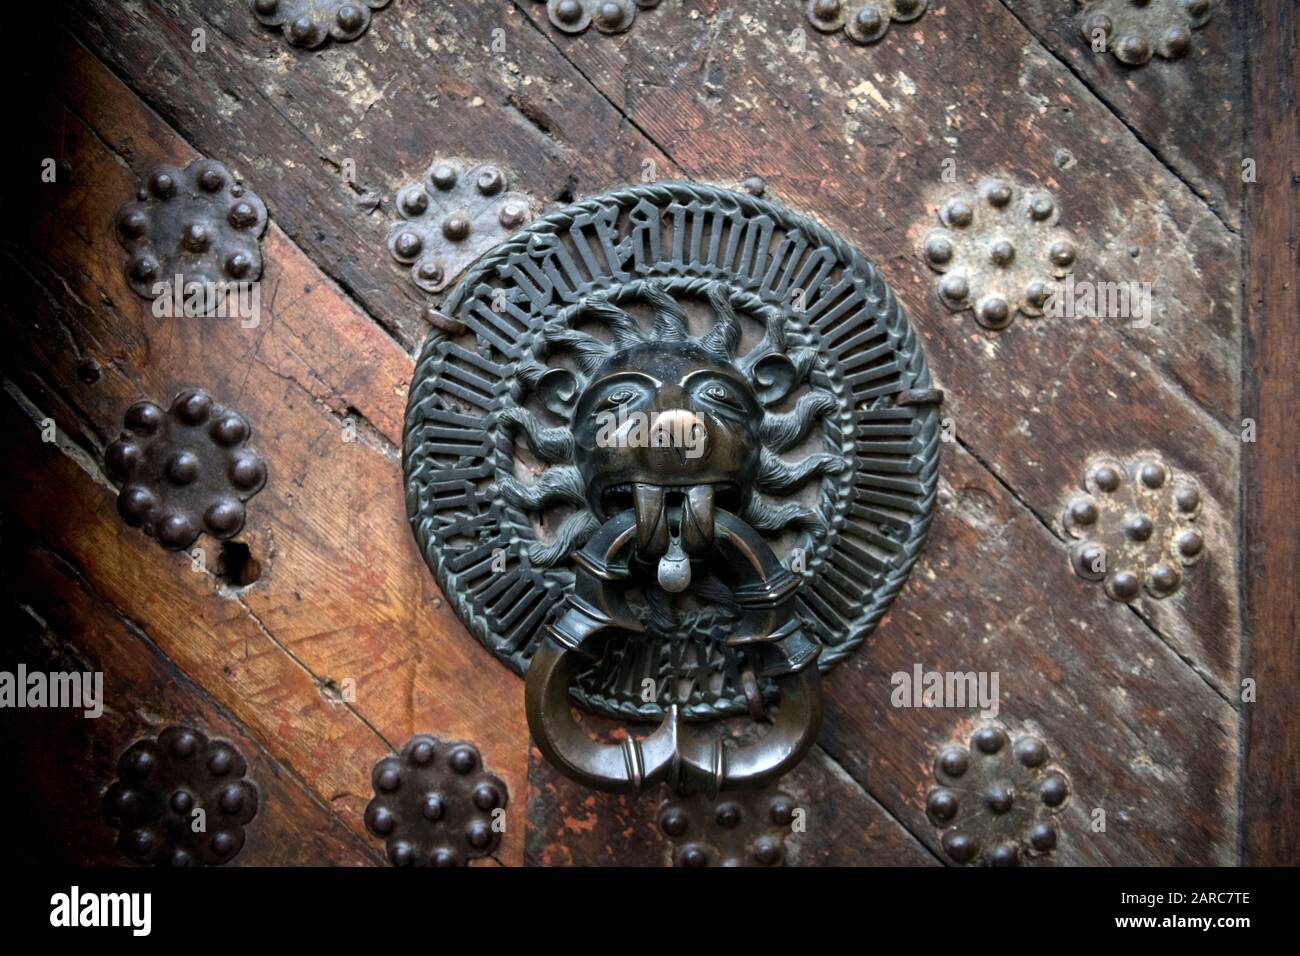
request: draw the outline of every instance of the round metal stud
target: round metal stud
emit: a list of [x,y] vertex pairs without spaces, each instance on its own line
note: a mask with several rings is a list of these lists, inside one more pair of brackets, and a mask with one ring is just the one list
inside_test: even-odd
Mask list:
[[[103,807],[108,824],[118,830],[117,846],[136,863],[164,866],[220,865],[234,858],[246,842],[244,828],[255,816],[258,806],[258,790],[245,777],[246,761],[228,741],[212,740],[193,728],[171,725],[156,737],[135,741],[118,759],[118,779],[104,792]],[[196,830],[191,824],[201,812],[209,827]]]
[[371,774],[375,795],[367,807],[364,818],[369,831],[385,840],[390,861],[399,866],[455,866],[494,852],[500,840],[499,818],[509,799],[504,782],[484,769],[477,749],[470,743],[445,743],[429,735],[418,735],[406,743],[400,756],[385,757],[376,764]]

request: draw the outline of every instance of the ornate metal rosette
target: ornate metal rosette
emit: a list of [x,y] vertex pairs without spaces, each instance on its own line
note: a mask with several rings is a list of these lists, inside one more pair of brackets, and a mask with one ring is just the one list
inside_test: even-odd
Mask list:
[[355,40],[368,30],[372,11],[386,7],[391,0],[248,0],[250,9],[263,26],[280,27],[286,39],[295,47],[314,48],[331,38],[339,42]]
[[1099,52],[1109,51],[1122,63],[1128,66],[1141,66],[1151,60],[1153,54],[1170,61],[1186,56],[1191,49],[1193,41],[1191,30],[1203,28],[1213,15],[1213,0],[1076,0],[1076,7],[1081,7],[1080,30],[1085,40]]
[[[938,410],[907,396],[934,395],[923,354],[897,300],[870,261],[824,227],[754,196],[688,183],[659,183],[596,196],[536,220],[483,258],[452,292],[444,311],[466,329],[457,336],[434,330],[422,349],[410,392],[404,447],[408,515],[422,552],[459,616],[485,647],[521,675],[574,579],[567,561],[598,525],[575,474],[573,433],[560,396],[547,393],[557,367],[582,375],[583,359],[623,336],[647,342],[680,333],[683,317],[692,337],[717,345],[718,303],[740,318],[741,332],[727,343],[737,373],[761,381],[764,355],[785,354],[798,379],[787,396],[763,417],[761,473],[741,518],[759,531],[801,582],[795,608],[804,627],[825,645],[819,665],[826,670],[861,645],[903,585],[925,535],[935,500],[938,458]],[[641,612],[648,632],[635,642],[613,642],[573,689],[578,704],[622,718],[657,720],[671,702],[690,720],[746,713],[756,693],[774,701],[774,687],[756,684],[724,641],[736,617],[724,600],[666,612],[648,594]],[[595,311],[614,327],[589,319]]]

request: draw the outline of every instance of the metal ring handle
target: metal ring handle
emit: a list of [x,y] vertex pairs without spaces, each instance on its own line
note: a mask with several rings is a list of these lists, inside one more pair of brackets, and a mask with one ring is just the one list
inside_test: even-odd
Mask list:
[[659,783],[715,794],[719,791],[759,786],[782,775],[801,760],[818,736],[822,715],[820,676],[815,664],[818,645],[802,637],[789,604],[797,583],[758,534],[741,520],[725,512],[718,512],[715,532],[721,558],[741,573],[736,595],[743,617],[730,643],[768,652],[763,674],[774,677],[782,696],[778,714],[767,734],[753,743],[727,748],[721,738],[689,731],[673,704],[660,727],[644,739],[626,738],[616,745],[595,742],[573,715],[568,691],[575,676],[604,640],[615,634],[638,634],[643,630],[627,605],[622,589],[631,582],[625,556],[635,535],[635,521],[630,511],[607,522],[575,557],[578,572],[564,614],[550,627],[528,670],[525,695],[526,712],[531,734],[544,756],[567,776],[592,789],[635,794]]

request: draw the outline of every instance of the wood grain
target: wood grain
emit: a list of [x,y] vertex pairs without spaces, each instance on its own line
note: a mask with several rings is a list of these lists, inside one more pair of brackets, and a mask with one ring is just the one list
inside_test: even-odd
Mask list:
[[1244,575],[1249,642],[1244,675],[1257,685],[1257,701],[1241,705],[1246,719],[1243,809],[1244,859],[1247,864],[1295,865],[1300,858],[1300,643],[1297,639],[1300,602],[1295,576],[1300,563],[1300,536],[1297,532],[1296,502],[1300,497],[1300,430],[1296,418],[1300,400],[1296,371],[1300,358],[1300,334],[1295,321],[1300,312],[1300,160],[1300,133],[1296,110],[1295,52],[1300,41],[1300,17],[1293,3],[1265,3],[1250,11],[1251,99],[1247,150],[1258,159],[1260,181],[1247,189],[1248,272],[1245,405],[1257,424],[1257,442],[1247,446],[1243,502],[1245,514]]
[[9,640],[4,645],[4,669],[12,672],[18,660],[31,670],[103,672],[104,710],[100,718],[86,719],[79,710],[4,710],[0,734],[16,762],[5,797],[23,825],[12,830],[8,859],[30,865],[122,865],[126,859],[114,846],[116,833],[104,822],[101,794],[116,777],[117,757],[132,743],[175,724],[194,727],[213,739],[230,741],[248,760],[247,778],[259,789],[259,812],[246,829],[247,841],[233,865],[320,866],[380,864],[383,856],[348,827],[199,686],[190,680],[139,630],[96,596],[64,561],[35,541],[16,515],[6,513],[4,570]]

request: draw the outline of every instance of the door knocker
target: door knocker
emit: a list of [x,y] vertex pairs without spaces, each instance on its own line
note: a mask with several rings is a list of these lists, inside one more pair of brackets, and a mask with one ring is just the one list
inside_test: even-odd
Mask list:
[[[408,512],[421,549],[460,618],[499,659],[526,676],[526,711],[539,750],[562,771],[590,788],[633,793],[658,783],[706,793],[764,785],[793,768],[817,738],[822,709],[820,674],[859,647],[902,586],[923,539],[936,495],[938,400],[917,342],[894,296],[868,261],[828,230],[757,197],[686,183],[664,183],[598,196],[538,219],[489,253],[458,285],[443,308],[464,334],[433,333],[423,348],[410,393],[404,449]],[[614,745],[595,742],[572,714],[573,705],[660,727]],[[756,741],[740,745],[692,725],[744,713],[769,725]]]

